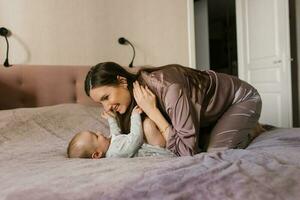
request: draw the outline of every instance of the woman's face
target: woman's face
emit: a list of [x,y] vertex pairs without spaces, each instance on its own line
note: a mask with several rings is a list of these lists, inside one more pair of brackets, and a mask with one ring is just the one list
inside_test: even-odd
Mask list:
[[129,91],[127,87],[127,84],[121,83],[117,86],[101,86],[90,90],[90,97],[96,102],[101,103],[106,111],[110,111],[117,112],[121,114],[124,114],[129,106],[131,102],[131,96]]

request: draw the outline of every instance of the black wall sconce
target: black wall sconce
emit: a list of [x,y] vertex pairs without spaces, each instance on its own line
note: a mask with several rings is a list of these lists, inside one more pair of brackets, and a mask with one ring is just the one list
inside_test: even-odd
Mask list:
[[6,42],[7,46],[6,57],[4,64],[5,68],[6,67],[12,66],[9,64],[8,58],[9,50],[9,43],[7,38],[10,34],[10,31],[4,27],[1,27],[0,30],[0,35],[4,37],[5,37]]
[[127,45],[128,44],[132,47],[133,51],[133,57],[131,63],[129,65],[130,69],[133,65],[133,63],[135,56],[135,49],[131,42],[124,38],[125,37],[120,37],[118,40],[119,44],[123,45]]

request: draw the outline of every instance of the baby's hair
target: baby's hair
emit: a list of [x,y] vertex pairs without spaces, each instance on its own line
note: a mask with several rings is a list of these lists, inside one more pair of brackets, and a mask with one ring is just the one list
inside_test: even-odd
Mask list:
[[71,140],[69,143],[67,150],[67,154],[68,158],[92,158],[92,153],[93,153],[91,149],[92,144],[88,144],[80,142],[80,139],[82,135],[88,133],[97,136],[94,132],[87,131],[83,131],[76,134],[75,135]]

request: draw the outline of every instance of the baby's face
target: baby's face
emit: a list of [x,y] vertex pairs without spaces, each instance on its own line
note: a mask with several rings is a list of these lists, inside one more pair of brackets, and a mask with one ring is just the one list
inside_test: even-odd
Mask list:
[[95,149],[92,155],[92,158],[96,158],[98,159],[104,157],[105,157],[105,155],[109,146],[110,141],[101,133],[92,133],[94,132],[90,133],[91,137],[91,142],[94,146]]

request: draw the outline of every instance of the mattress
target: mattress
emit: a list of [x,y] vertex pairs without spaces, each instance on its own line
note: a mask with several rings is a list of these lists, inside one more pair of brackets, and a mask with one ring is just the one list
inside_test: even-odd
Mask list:
[[0,199],[19,199],[28,200],[41,199],[45,200],[50,199],[74,200],[79,199],[204,199],[262,199],[266,200],[289,199],[300,199],[300,129],[296,128],[285,129],[279,128],[264,133],[258,137],[245,149],[235,149],[211,153],[201,153],[194,156],[176,157],[149,157],[127,158],[107,158],[95,160],[89,159],[67,159],[66,154],[66,149],[68,142],[75,133],[85,130],[108,132],[108,124],[100,116],[101,109],[96,107],[73,104],[60,104],[60,105],[31,108],[23,108],[0,111]]

